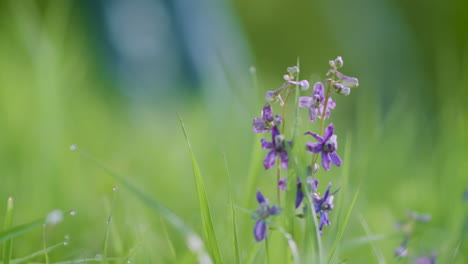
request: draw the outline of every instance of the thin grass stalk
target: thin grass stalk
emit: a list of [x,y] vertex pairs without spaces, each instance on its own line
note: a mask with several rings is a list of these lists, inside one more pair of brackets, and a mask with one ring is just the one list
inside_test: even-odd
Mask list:
[[112,217],[113,217],[113,212],[115,207],[115,203],[117,196],[117,192],[118,188],[114,186],[113,191],[113,197],[110,209],[109,216],[106,222],[105,238],[104,239],[102,254],[102,264],[106,264],[107,262],[108,246],[110,234]]
[[228,180],[228,187],[229,199],[232,217],[233,242],[234,248],[235,263],[240,264],[240,254],[239,249],[238,234],[237,225],[236,214],[233,201],[232,194],[232,187],[231,176],[230,176],[228,164],[227,159],[225,152],[223,152],[224,161]]
[[[7,206],[5,218],[4,229],[7,230],[11,228],[13,223],[13,218],[14,204],[13,197],[9,197],[7,201]],[[3,250],[3,264],[10,264],[11,257],[12,253],[13,239],[11,238],[6,241]]]

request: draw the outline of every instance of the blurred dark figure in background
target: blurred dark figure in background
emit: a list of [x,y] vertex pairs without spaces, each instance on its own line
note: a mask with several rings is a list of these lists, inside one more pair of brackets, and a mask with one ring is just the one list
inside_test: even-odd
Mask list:
[[[94,36],[103,65],[117,81],[119,87],[130,97],[147,98],[154,98],[177,93],[184,89],[194,90],[203,88],[211,89],[207,96],[222,96],[227,90],[219,88],[228,86],[225,73],[234,74],[248,74],[248,51],[242,33],[229,5],[229,1],[221,1],[155,0],[104,0],[96,1],[88,0],[86,4],[87,12],[91,17],[89,24]],[[245,69],[245,73],[240,73],[238,69]]]

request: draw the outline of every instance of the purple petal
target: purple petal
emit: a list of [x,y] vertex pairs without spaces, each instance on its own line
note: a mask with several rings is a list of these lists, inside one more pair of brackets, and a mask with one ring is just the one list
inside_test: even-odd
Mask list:
[[330,97],[327,104],[327,108],[331,109],[335,109],[336,106],[336,102],[331,98]]
[[330,166],[331,160],[329,154],[330,153],[325,152],[324,150],[322,153],[322,165],[325,171],[329,171],[330,170]]
[[298,106],[301,107],[310,107],[312,104],[312,97],[301,96],[300,98],[299,96],[299,102]]
[[333,153],[330,153],[331,160],[335,166],[339,166],[337,167],[341,166],[342,162],[342,161],[336,152],[331,152]]
[[257,242],[259,242],[266,238],[266,223],[262,220],[257,220],[254,227],[254,236]]
[[271,106],[268,104],[266,104],[263,109],[262,112],[262,117],[264,120],[271,121],[273,120],[273,115]]
[[330,124],[329,124],[327,128],[325,130],[323,142],[327,141],[333,134],[334,132],[334,128],[335,130],[333,123],[332,123]]
[[280,213],[280,210],[278,206],[273,206],[269,208],[269,215],[276,215]]
[[308,135],[306,134],[311,135],[316,139],[316,140],[323,143],[324,141],[324,139],[320,136],[319,135],[309,131],[304,134]]
[[317,82],[314,84],[313,91],[313,95],[319,95],[321,100],[323,100],[325,96],[324,95],[324,87],[323,83],[319,82]]
[[273,126],[272,131],[272,142],[274,142],[276,137],[279,135],[280,135],[280,133],[277,127],[278,126]]
[[304,194],[302,190],[302,183],[298,183],[297,186],[296,200],[295,204],[295,208],[298,208],[300,205],[304,197]]
[[286,151],[284,151],[280,152],[280,154],[281,164],[284,169],[288,169],[288,163],[289,159],[288,154]]
[[330,225],[329,219],[328,217],[328,213],[326,212],[321,212],[320,219],[319,229],[322,230],[324,225]]
[[307,181],[310,187],[311,191],[317,191],[318,187],[319,180],[318,182],[318,180],[311,177],[309,177],[308,176]]
[[265,168],[265,169],[269,169],[273,167],[276,161],[277,157],[277,152],[273,150],[271,150],[266,156],[263,163]]
[[318,118],[317,117],[319,110],[318,108],[310,107],[309,110],[309,121],[312,122],[316,122],[314,121]]
[[252,122],[254,129],[253,127],[253,132],[258,133],[262,133],[268,131],[268,130],[265,125],[265,121],[261,118],[254,118],[253,122]]
[[281,179],[278,182],[278,188],[282,191],[286,191],[287,183],[287,179],[285,178]]
[[322,199],[322,201],[326,202],[325,201],[327,200],[330,193],[331,183],[329,183],[328,187]]
[[323,151],[322,144],[323,143],[315,143],[310,142],[306,143],[306,150],[309,152],[315,153],[319,153]]
[[261,145],[263,149],[272,149],[274,147],[272,142],[270,142],[265,139],[261,139]]
[[267,203],[266,202],[266,201],[263,195],[260,191],[257,191],[256,197],[259,204]]

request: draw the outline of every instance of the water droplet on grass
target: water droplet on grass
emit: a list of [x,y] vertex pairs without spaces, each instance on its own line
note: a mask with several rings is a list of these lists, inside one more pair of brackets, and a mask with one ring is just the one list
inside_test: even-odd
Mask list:
[[72,216],[75,216],[77,214],[76,210],[72,210],[72,212],[71,210],[69,214]]
[[77,148],[78,147],[74,144],[72,144],[71,146],[70,144],[70,149],[71,151],[75,151]]
[[117,191],[118,190],[118,186],[114,186],[116,187],[113,187],[113,191]]

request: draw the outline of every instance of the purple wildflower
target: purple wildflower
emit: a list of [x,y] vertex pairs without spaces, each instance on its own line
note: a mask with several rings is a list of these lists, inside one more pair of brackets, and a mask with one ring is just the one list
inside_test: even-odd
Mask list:
[[253,123],[252,121],[253,127],[253,131],[256,133],[262,133],[266,132],[271,131],[272,127],[280,124],[282,119],[281,116],[277,115],[273,115],[271,105],[267,104],[266,103],[263,109],[262,108],[261,118],[254,118]]
[[319,117],[320,118],[323,114],[324,110],[325,112],[325,120],[330,118],[330,109],[334,109],[336,107],[336,103],[329,97],[327,105],[325,110],[325,99],[324,85],[320,82],[315,82],[313,90],[312,97],[302,96],[299,99],[299,107],[308,107],[309,111],[310,121],[313,122]]
[[403,246],[399,246],[395,251],[395,256],[398,257],[406,257],[408,253],[408,252],[407,248]]
[[[282,167],[286,169],[288,168],[288,163],[289,159],[284,139],[284,136],[280,134],[278,129],[275,125],[272,128],[272,142],[270,142],[265,139],[261,139],[262,149],[272,149],[266,156],[263,162],[265,169],[269,169],[273,167],[276,161],[278,156],[280,157]],[[290,144],[292,142],[287,142]]]
[[[301,178],[297,178],[297,185],[296,196],[295,207],[298,208],[302,202],[304,198],[304,193],[302,189],[302,183],[300,179]],[[316,191],[318,186],[318,180],[314,179],[311,177],[307,177],[307,184],[308,184],[311,191]],[[287,184],[287,180],[288,179],[284,178],[278,181],[278,188],[282,191],[286,191]]]
[[323,138],[315,133],[309,132],[305,133],[311,135],[320,142],[316,143],[308,142],[306,146],[307,151],[314,153],[322,153],[322,165],[325,170],[328,171],[330,170],[330,165],[331,161],[335,166],[341,166],[342,161],[336,152],[337,148],[337,137],[334,133],[334,127],[332,123],[326,128],[325,133]]
[[278,183],[278,188],[282,191],[286,191],[287,183],[287,179],[285,178],[283,178],[279,180]]
[[328,216],[328,212],[332,210],[333,210],[334,206],[333,202],[334,198],[334,196],[330,193],[331,183],[329,183],[328,187],[323,197],[320,197],[318,193],[313,193],[313,197],[315,208],[315,210],[316,214],[320,214],[319,230],[322,232],[323,226],[326,225],[330,225],[330,222]]
[[[296,195],[295,208],[298,208],[300,205],[304,197],[304,194],[302,190],[302,183],[300,179],[301,178],[297,178],[297,186]],[[287,183],[288,182],[287,179],[283,178],[278,181],[278,188],[282,191],[286,191]]]
[[271,208],[268,204],[268,199],[265,199],[263,195],[260,191],[257,191],[257,200],[259,204],[258,208],[255,212],[255,216],[252,218],[257,221],[256,222],[254,227],[254,231],[253,233],[256,240],[258,242],[262,241],[267,235],[267,225],[266,220],[269,216],[273,216],[279,214],[279,208],[276,206],[271,206]]
[[426,257],[426,256],[421,257],[416,260],[417,262],[417,264],[434,264],[436,263],[435,260],[436,255],[434,254],[433,253],[430,257]]

